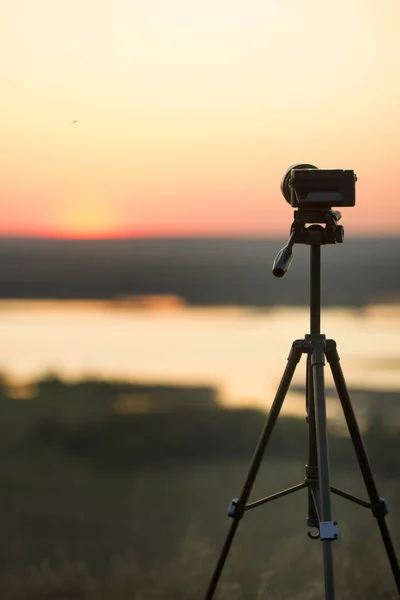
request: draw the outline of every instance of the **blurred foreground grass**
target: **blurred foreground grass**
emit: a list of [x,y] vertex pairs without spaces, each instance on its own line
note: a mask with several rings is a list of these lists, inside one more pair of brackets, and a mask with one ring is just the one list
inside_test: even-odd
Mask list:
[[[2,540],[0,546],[0,597],[9,600],[75,598],[91,600],[110,599],[195,599],[203,596],[229,523],[226,512],[230,499],[237,495],[248,465],[227,463],[203,464],[165,469],[156,467],[118,474],[96,472],[86,465],[52,456],[38,454],[19,458],[13,457],[2,466],[0,495]],[[320,542],[307,539],[305,519],[308,511],[305,491],[250,512],[241,524],[222,581],[218,598],[254,598],[311,600],[323,597],[323,578]],[[340,539],[334,545],[337,597],[341,599],[383,599],[396,598],[393,581],[376,525],[369,511],[340,499],[333,498],[334,518],[339,520]],[[303,474],[302,461],[275,459],[267,462],[257,481],[256,497],[301,481]],[[397,480],[377,478],[393,510],[389,525],[395,541],[399,547],[399,510],[400,486]],[[345,470],[335,470],[332,479],[335,484],[365,497],[357,473]]]
[[[54,381],[40,387],[35,400],[12,400],[4,386],[0,402],[0,598],[6,600],[58,600],[65,599],[98,600],[202,600],[230,522],[226,512],[231,499],[239,494],[265,415],[257,411],[226,411],[217,406],[193,410],[178,410],[136,415],[110,413],[109,388],[104,384],[69,386]],[[249,512],[240,526],[215,599],[319,600],[324,596],[321,543],[307,538],[307,494],[305,490]],[[388,600],[398,597],[378,529],[370,511],[333,496],[333,518],[339,522],[339,540],[334,543],[335,574],[338,600]],[[257,479],[252,500],[303,481],[307,452],[307,428],[303,420],[283,419],[278,424]],[[365,438],[378,488],[393,510],[387,520],[396,546],[400,549],[400,483],[398,477],[400,435],[376,417],[371,420]],[[331,484],[367,499],[349,440],[331,432]],[[103,396],[100,413],[91,410]]]

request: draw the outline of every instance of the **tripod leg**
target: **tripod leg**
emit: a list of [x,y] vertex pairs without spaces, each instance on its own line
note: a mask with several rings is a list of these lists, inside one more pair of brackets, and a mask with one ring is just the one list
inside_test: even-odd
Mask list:
[[316,426],[318,462],[319,486],[320,532],[320,536],[323,546],[324,580],[325,582],[325,600],[334,600],[334,581],[332,548],[331,544],[333,540],[337,538],[337,524],[331,521],[330,487],[326,408],[324,383],[325,347],[324,336],[316,336],[312,342],[312,351],[311,360],[314,390],[314,395]]
[[326,356],[330,366],[347,425],[367,491],[372,507],[373,514],[377,521],[395,580],[398,592],[400,593],[400,572],[399,565],[394,547],[385,518],[387,512],[384,501],[380,497],[373,476],[361,435],[353,408],[351,402],[342,370],[335,340],[327,340],[326,345]]
[[[311,355],[308,354],[307,359],[306,382],[306,419],[309,429],[309,451],[308,460],[305,473],[305,479],[308,485],[308,511],[307,526],[312,527],[319,528],[319,519],[315,500],[318,493],[318,460],[316,435],[315,416],[314,390],[311,361]],[[309,537],[313,538],[310,532]],[[319,533],[318,535],[314,537],[319,537]]]
[[204,600],[212,600],[228,555],[231,546],[240,521],[244,514],[246,506],[268,442],[278,417],[295,371],[297,365],[302,355],[304,346],[302,340],[297,340],[292,345],[287,364],[277,391],[266,422],[262,431],[245,480],[239,498],[232,503],[229,514],[233,519],[211,580]]

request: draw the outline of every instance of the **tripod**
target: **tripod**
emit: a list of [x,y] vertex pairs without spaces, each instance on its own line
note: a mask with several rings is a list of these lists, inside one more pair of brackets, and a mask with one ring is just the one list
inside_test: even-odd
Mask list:
[[[338,524],[331,517],[331,492],[371,510],[377,522],[400,596],[400,570],[395,551],[385,519],[388,509],[386,501],[379,496],[350,399],[337,350],[336,341],[326,338],[320,331],[321,297],[321,245],[343,242],[343,228],[336,223],[342,217],[338,211],[326,210],[296,210],[288,244],[277,255],[273,268],[274,275],[281,278],[291,265],[293,244],[300,243],[310,245],[310,332],[304,339],[293,342],[285,369],[268,416],[260,437],[239,497],[231,502],[228,515],[233,519],[204,600],[212,600],[240,521],[247,511],[305,488],[308,490],[308,511],[307,526],[319,529],[316,534],[307,533],[311,539],[321,539],[323,557],[325,600],[335,600],[332,543],[338,537]],[[309,428],[309,451],[304,482],[254,502],[248,502],[265,450],[279,415],[296,368],[303,354],[307,354],[306,379],[306,418]],[[329,364],[335,385],[368,495],[369,503],[330,485],[324,374],[325,357]],[[318,223],[326,223],[324,227]]]

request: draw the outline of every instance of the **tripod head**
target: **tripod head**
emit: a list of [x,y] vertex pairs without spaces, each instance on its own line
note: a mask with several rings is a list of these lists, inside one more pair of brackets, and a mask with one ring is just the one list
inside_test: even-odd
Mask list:
[[[315,246],[330,244],[342,243],[344,238],[344,228],[336,223],[341,219],[341,212],[329,209],[325,210],[319,210],[299,209],[294,212],[294,219],[290,231],[290,236],[287,245],[282,248],[277,255],[274,261],[272,271],[274,276],[279,277],[283,277],[288,270],[291,264],[293,256],[293,244],[298,243]],[[324,223],[325,227],[319,224]]]

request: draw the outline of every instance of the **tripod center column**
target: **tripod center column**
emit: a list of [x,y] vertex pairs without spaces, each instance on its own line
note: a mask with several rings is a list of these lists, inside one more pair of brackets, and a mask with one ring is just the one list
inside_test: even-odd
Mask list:
[[321,307],[321,246],[318,244],[311,244],[310,279],[310,331],[311,335],[320,335]]

